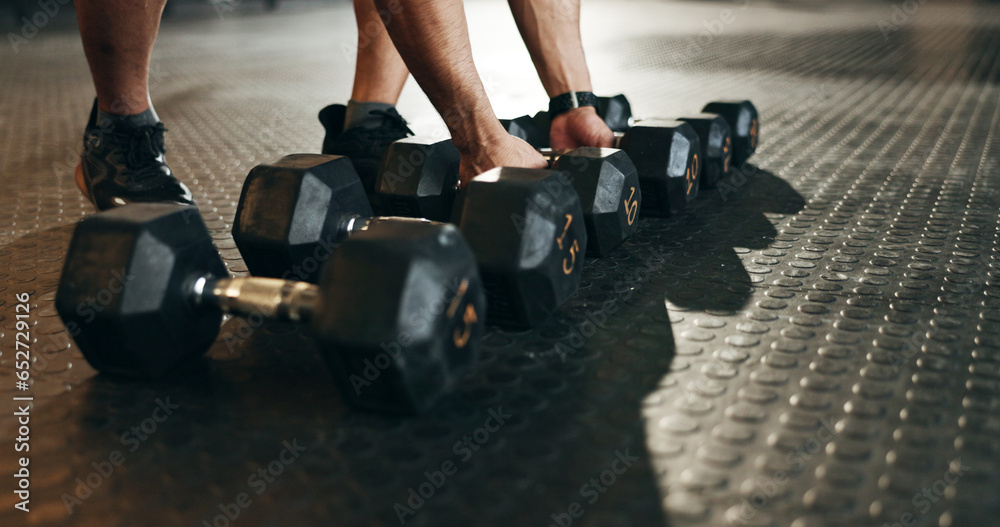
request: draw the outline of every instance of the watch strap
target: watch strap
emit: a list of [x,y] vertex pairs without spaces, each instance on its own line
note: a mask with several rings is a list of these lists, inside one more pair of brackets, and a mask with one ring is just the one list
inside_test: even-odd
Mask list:
[[598,98],[593,92],[574,92],[570,92],[564,93],[551,98],[549,104],[549,117],[552,118],[560,114],[576,108],[587,106],[598,107]]

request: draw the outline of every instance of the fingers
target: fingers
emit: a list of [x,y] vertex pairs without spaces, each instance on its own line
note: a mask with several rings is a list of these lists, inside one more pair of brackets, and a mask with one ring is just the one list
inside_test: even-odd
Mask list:
[[594,146],[605,148],[610,148],[614,147],[614,133],[602,122],[602,126],[603,130],[599,133],[599,137],[596,144]]
[[484,146],[476,150],[461,154],[459,174],[459,188],[463,187],[476,176],[492,168],[499,167],[548,168],[548,163],[546,159],[527,143],[520,139],[508,135],[503,141]]
[[584,146],[609,148],[614,146],[614,134],[591,107],[583,107],[556,116],[552,121],[550,128],[550,146],[554,149],[570,149]]

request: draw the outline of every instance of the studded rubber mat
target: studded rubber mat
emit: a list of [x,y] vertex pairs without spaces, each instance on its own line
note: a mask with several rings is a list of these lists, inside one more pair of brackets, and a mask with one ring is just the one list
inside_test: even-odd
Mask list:
[[[725,96],[753,98],[762,113],[762,143],[751,163],[676,219],[642,221],[640,233],[607,258],[587,262],[581,291],[555,318],[529,332],[490,331],[476,372],[432,410],[416,417],[389,417],[352,411],[341,402],[308,336],[291,326],[228,319],[209,357],[155,384],[96,376],[73,345],[53,309],[54,292],[73,224],[92,211],[70,179],[93,92],[76,31],[52,26],[18,46],[2,46],[0,134],[0,398],[0,525],[159,526],[436,525],[641,526],[1000,526],[1000,194],[1000,7],[993,3],[666,3],[593,1],[584,3],[584,34],[597,92],[629,94],[637,114],[666,116],[698,110],[707,99]],[[325,104],[346,100],[352,79],[354,30],[350,6],[286,3],[273,15],[233,2],[205,15],[168,19],[155,50],[150,81],[157,110],[166,124],[169,164],[191,187],[231,273],[246,273],[229,233],[242,180],[252,165],[292,152],[317,152],[323,136],[315,114]],[[470,2],[467,6],[479,66],[499,115],[511,117],[540,108],[546,102],[503,3]],[[441,133],[442,126],[415,85],[409,85],[399,105],[419,133]],[[21,303],[29,307],[31,366],[27,390],[17,389],[15,345]],[[27,479],[18,477],[22,455],[30,456]],[[24,413],[13,397],[34,398]],[[13,491],[28,481],[27,503]]]

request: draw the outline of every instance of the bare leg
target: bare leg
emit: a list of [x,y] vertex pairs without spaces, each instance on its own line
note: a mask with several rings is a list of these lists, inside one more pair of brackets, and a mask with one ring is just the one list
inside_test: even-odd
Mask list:
[[166,0],[147,0],[140,2],[129,0],[75,0],[76,11],[84,49],[91,71],[98,99],[98,107],[105,112],[122,115],[131,115],[141,113],[150,107],[148,84],[148,73],[151,54],[158,31],[160,19]]
[[388,32],[406,64],[445,122],[461,155],[460,177],[464,183],[481,172],[497,166],[511,166],[537,168],[546,167],[546,161],[526,143],[510,136],[500,125],[493,111],[473,61],[464,9],[461,0],[437,0],[432,2],[415,0],[374,0],[379,9],[395,13],[386,25]]
[[385,29],[384,21],[391,23],[394,13],[389,10],[378,11],[373,0],[353,0],[358,28],[358,43],[356,68],[351,99],[361,102],[381,102],[395,105],[408,76],[409,72]]
[[[508,0],[511,10],[546,92],[552,97],[571,91],[592,91],[591,81],[585,58],[580,31],[580,0]],[[557,115],[551,123],[550,144],[555,149],[574,148],[580,146],[597,146],[610,147],[613,143],[613,134],[597,115],[594,107],[583,107]]]

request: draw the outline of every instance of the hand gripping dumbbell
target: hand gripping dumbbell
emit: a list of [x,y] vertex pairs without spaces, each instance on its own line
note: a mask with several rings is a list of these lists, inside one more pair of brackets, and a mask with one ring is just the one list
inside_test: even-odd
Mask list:
[[[695,129],[701,142],[703,163],[702,188],[712,188],[727,174],[731,166],[740,166],[752,156],[756,149],[759,139],[759,114],[752,102],[745,100],[720,100],[707,103],[700,113],[688,115],[676,119],[691,124]],[[619,94],[613,97],[598,97],[599,103],[598,112],[612,130],[624,130],[631,126],[634,121],[631,111],[631,107],[624,95]]]
[[[453,178],[435,171],[443,162],[438,155],[420,151],[409,157],[408,174],[393,182],[400,193],[409,193],[409,198],[387,204],[383,212],[441,220],[452,216],[474,252],[487,296],[487,323],[518,328],[532,327],[549,315],[577,291],[587,239],[578,198],[563,174],[552,171],[517,169],[494,169],[476,178],[456,194],[457,161]],[[338,244],[340,224],[372,216],[371,203],[349,159],[337,156],[299,155],[286,157],[276,163],[254,167],[246,179],[234,222],[233,236],[252,275],[279,276],[304,270],[313,254],[324,254],[326,247]],[[396,219],[378,219],[383,222],[400,221]]]
[[[354,234],[328,257],[322,285],[265,278],[230,278],[197,209],[175,204],[130,204],[86,218],[76,225],[56,295],[56,309],[87,361],[101,373],[145,377],[160,377],[184,359],[203,354],[217,338],[223,314],[309,323],[315,331],[323,357],[346,401],[361,408],[403,412],[419,411],[429,406],[474,364],[483,327],[484,295],[471,251],[455,227],[421,222],[383,222],[358,220],[341,228]],[[366,370],[373,367],[380,371],[375,381]]]
[[[627,154],[636,169],[643,199],[640,215],[664,217],[679,213],[698,195],[701,165],[699,140],[695,131],[689,124],[680,121],[660,120],[649,120],[636,123],[624,132],[616,132],[616,146]],[[510,120],[501,120],[501,124],[513,135],[526,141],[537,149],[548,148],[549,133],[547,112],[539,112],[534,118],[526,115]]]
[[[677,118],[694,126],[702,143],[704,163],[704,168],[702,181],[703,187],[712,187],[727,173],[730,166],[740,166],[752,156],[756,149],[759,139],[759,115],[755,106],[748,100],[721,100],[710,102],[703,107],[701,113]],[[634,121],[630,104],[623,94],[612,97],[598,97],[599,103],[598,112],[612,130],[622,131],[631,126]],[[727,127],[729,132],[728,141],[725,132]]]
[[[705,104],[702,112],[675,119],[692,125],[699,139],[701,167],[699,182],[700,188],[713,188],[728,172],[732,166],[740,166],[748,160],[755,151],[759,140],[759,115],[754,105],[749,100],[720,100]],[[612,97],[598,97],[598,114],[614,132],[627,132],[635,125],[649,125],[650,121],[634,121],[630,104],[624,95],[620,94]],[[540,140],[543,146],[548,144],[549,119],[547,112],[540,112],[532,118],[526,116],[504,123],[511,133],[533,144]],[[642,153],[633,150],[632,155],[638,167]],[[646,209],[650,208],[647,198]]]
[[[626,155],[618,149],[581,148],[566,152],[542,151],[550,161],[550,168],[564,173],[580,199],[587,233],[586,255],[603,257],[634,233],[641,200],[641,193],[635,167]],[[376,191],[372,197],[373,205],[387,213],[435,218],[451,217],[451,204],[455,194],[454,187],[458,179],[458,153],[450,139],[435,141],[417,137],[412,137],[390,144],[383,158],[382,167],[376,180]]]

